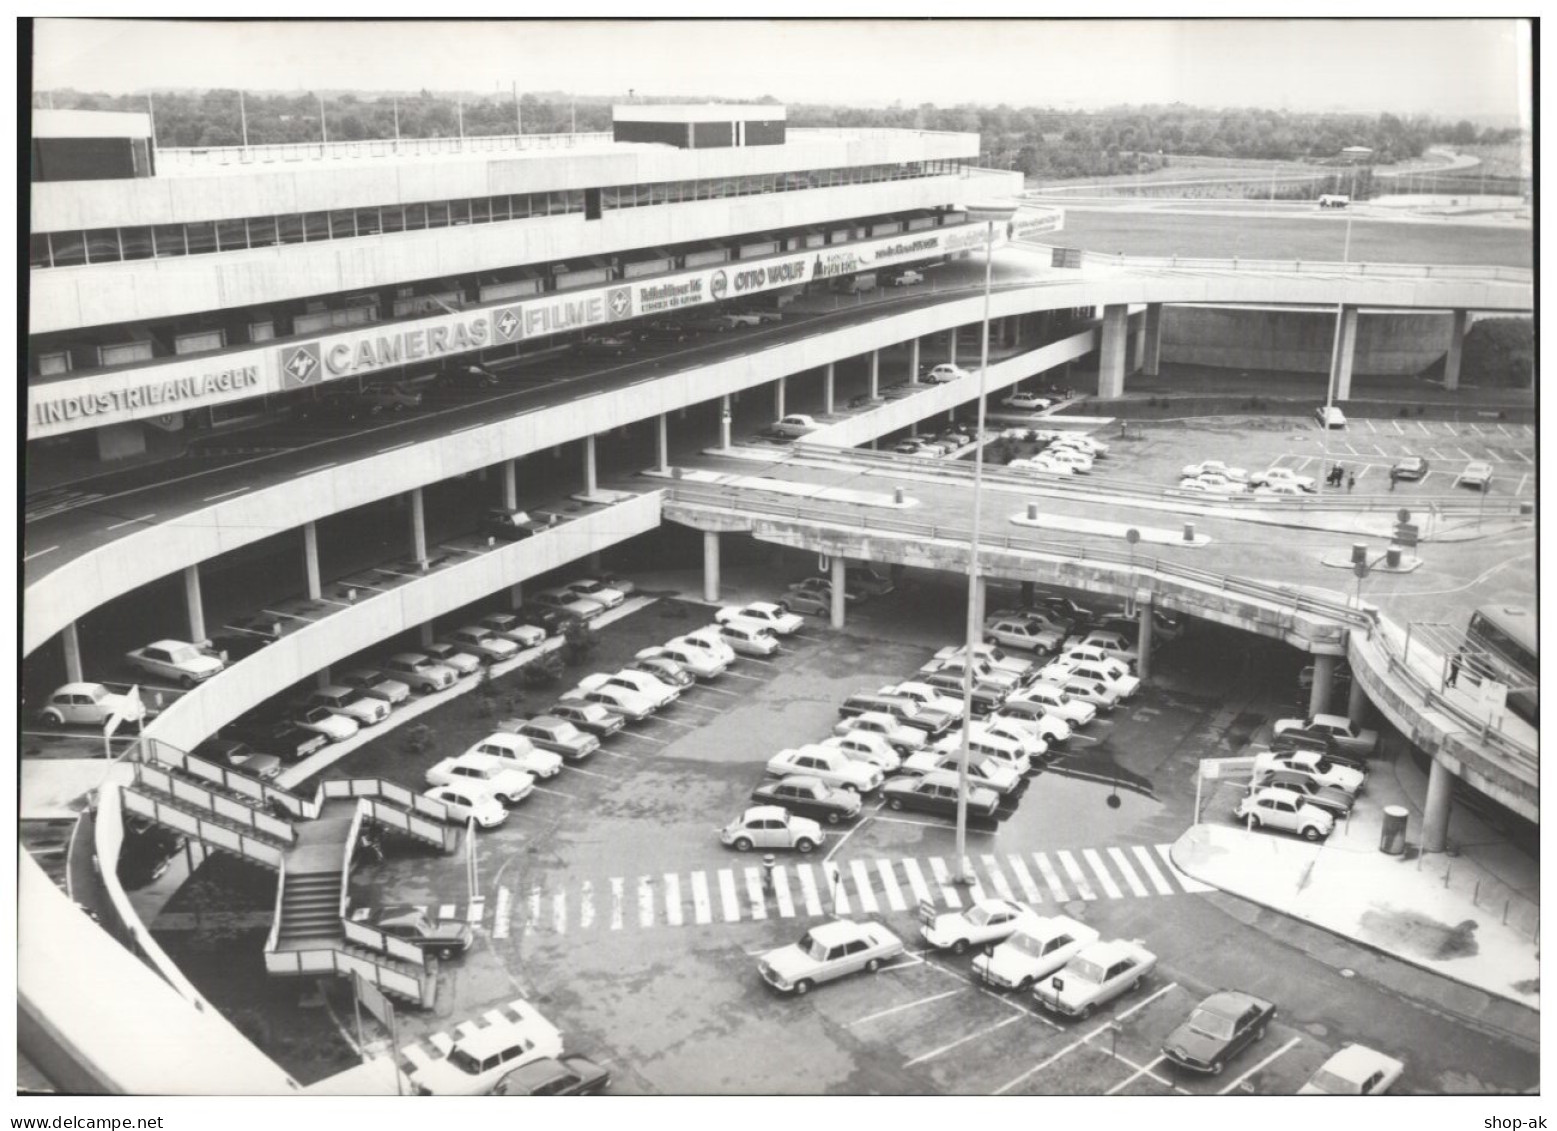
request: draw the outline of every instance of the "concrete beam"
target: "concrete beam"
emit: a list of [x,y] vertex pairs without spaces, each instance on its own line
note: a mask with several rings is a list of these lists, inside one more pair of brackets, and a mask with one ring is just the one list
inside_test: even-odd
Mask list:
[[1464,338],[1467,330],[1468,322],[1468,311],[1461,309],[1453,310],[1449,345],[1445,357],[1444,380],[1444,389],[1452,391],[1458,388]]
[[183,572],[186,606],[191,642],[198,643],[207,639],[200,585],[199,564],[194,564],[185,568]]
[[1124,386],[1126,355],[1128,351],[1128,307],[1123,303],[1104,306],[1101,344],[1099,348],[1099,370],[1097,395],[1101,399],[1115,399],[1123,394]]

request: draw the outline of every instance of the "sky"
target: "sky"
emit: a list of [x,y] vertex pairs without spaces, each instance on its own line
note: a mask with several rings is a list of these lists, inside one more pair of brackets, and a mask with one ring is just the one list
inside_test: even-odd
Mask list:
[[1104,20],[1088,21],[903,19],[750,21],[638,20],[416,23],[315,21],[250,23],[45,19],[35,25],[34,87],[127,93],[148,88],[242,87],[249,90],[470,91],[557,91],[610,96],[759,98],[861,105],[982,103],[1080,108],[1178,101],[1197,106],[1252,106],[1305,111],[1425,113],[1442,118],[1529,120],[1529,50],[1526,26],[1514,20]]

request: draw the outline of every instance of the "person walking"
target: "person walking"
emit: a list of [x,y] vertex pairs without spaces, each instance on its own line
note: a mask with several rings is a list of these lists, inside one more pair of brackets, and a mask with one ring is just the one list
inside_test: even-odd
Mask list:
[[1355,473],[1348,473],[1346,484],[1347,491],[1350,492],[1354,489],[1356,480]]
[[1446,682],[1446,687],[1452,687],[1456,686],[1459,673],[1462,665],[1463,649],[1457,651],[1451,659]]

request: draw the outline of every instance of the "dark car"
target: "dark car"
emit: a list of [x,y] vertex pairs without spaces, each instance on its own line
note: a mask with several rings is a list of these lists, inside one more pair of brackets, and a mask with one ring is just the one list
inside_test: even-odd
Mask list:
[[555,715],[544,715],[502,724],[500,728],[525,737],[536,747],[561,754],[565,759],[578,760],[593,754],[599,747],[599,738],[582,731],[574,724]]
[[468,924],[454,920],[433,920],[423,907],[411,905],[396,905],[376,910],[362,909],[352,913],[353,921],[365,923],[391,936],[413,943],[425,951],[447,958],[463,953],[469,949],[473,941],[473,930]]
[[1337,788],[1319,785],[1309,774],[1295,770],[1275,770],[1256,775],[1254,785],[1259,788],[1276,787],[1299,793],[1305,802],[1331,814],[1338,820],[1345,819],[1355,801],[1350,795]]
[[128,890],[138,889],[153,883],[166,872],[173,859],[185,846],[186,839],[183,835],[130,816],[126,821],[123,840],[117,865],[117,875],[122,886]]
[[274,641],[273,636],[234,631],[215,634],[208,639],[209,650],[223,656],[228,664],[252,655]]
[[1193,1071],[1216,1075],[1221,1073],[1226,1063],[1250,1044],[1264,1037],[1268,1025],[1276,1016],[1276,1007],[1271,1003],[1242,992],[1222,991],[1211,995],[1194,1008],[1189,1017],[1170,1034],[1162,1047],[1163,1054],[1176,1065]]
[[1268,746],[1273,753],[1286,753],[1296,751],[1306,751],[1315,753],[1326,759],[1339,765],[1366,773],[1371,769],[1367,760],[1339,750],[1333,738],[1327,734],[1300,730],[1289,730],[1273,737]]
[[693,331],[685,325],[671,321],[661,321],[650,323],[638,331],[639,338],[644,341],[655,342],[685,342],[693,336]]
[[803,775],[790,775],[776,781],[762,783],[751,792],[751,799],[758,804],[780,806],[792,813],[832,824],[858,816],[862,803],[859,794],[851,790],[830,788],[817,778]]
[[587,623],[582,618],[563,610],[530,604],[518,612],[526,623],[542,627],[550,637],[564,635],[573,624],[587,629]]
[[297,422],[311,425],[334,426],[364,422],[380,411],[377,406],[361,398],[353,391],[321,395],[305,400],[294,408],[293,417]]
[[[1352,678],[1352,674],[1348,664],[1344,662],[1336,666],[1332,679],[1332,695],[1344,695],[1349,694]],[[1300,692],[1307,696],[1311,691],[1314,677],[1314,664],[1308,664],[1299,671],[1298,684]]]
[[608,1087],[610,1079],[609,1071],[583,1057],[568,1056],[558,1059],[544,1058],[533,1061],[503,1076],[493,1088],[491,1095],[516,1096],[598,1095]]
[[245,742],[258,752],[275,755],[286,761],[299,761],[322,749],[328,742],[324,735],[309,731],[285,722],[239,721],[226,728],[228,737],[237,738]]
[[667,657],[651,657],[643,659],[636,659],[627,665],[627,670],[635,670],[648,674],[673,687],[682,688],[692,685],[695,681],[695,677],[677,662]]
[[521,510],[508,510],[504,508],[492,508],[487,511],[483,518],[481,528],[482,533],[506,540],[511,541],[524,539],[549,528],[550,523],[532,520],[526,512]]
[[[887,781],[882,788],[881,794],[888,807],[894,810],[910,808],[952,817],[956,816],[959,790],[957,774],[946,771],[935,770],[921,777],[895,777]],[[994,791],[984,787],[970,784],[968,788],[967,807],[970,814],[993,817],[999,807],[999,797]]]
[[1397,461],[1391,468],[1389,473],[1391,480],[1417,481],[1423,479],[1429,471],[1429,465],[1427,460],[1419,456],[1407,456]]
[[193,756],[245,775],[267,781],[275,778],[280,771],[281,761],[276,755],[256,752],[247,742],[225,738],[209,738],[190,752]]
[[611,712],[601,703],[558,702],[547,711],[551,716],[569,722],[582,731],[603,738],[622,730],[626,720],[621,716]]
[[596,335],[585,338],[580,346],[581,352],[589,356],[621,356],[631,352],[635,344],[632,338],[626,335]]
[[[975,677],[971,702],[974,717],[982,717],[999,708],[1006,702],[1005,693],[990,685],[978,683]],[[949,672],[920,673],[919,680],[944,693],[960,700],[964,694],[962,674]]]

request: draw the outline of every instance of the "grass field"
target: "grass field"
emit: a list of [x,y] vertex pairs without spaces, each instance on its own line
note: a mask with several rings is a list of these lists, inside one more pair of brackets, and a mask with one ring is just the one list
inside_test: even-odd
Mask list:
[[[1067,210],[1064,229],[1053,238],[1055,243],[1099,252],[1159,256],[1213,257],[1339,261],[1342,257],[1346,226],[1342,215],[1270,216],[1187,215],[1162,212],[1084,212]],[[1531,230],[1478,226],[1353,220],[1349,258],[1354,262],[1478,265],[1529,268],[1533,266]]]

